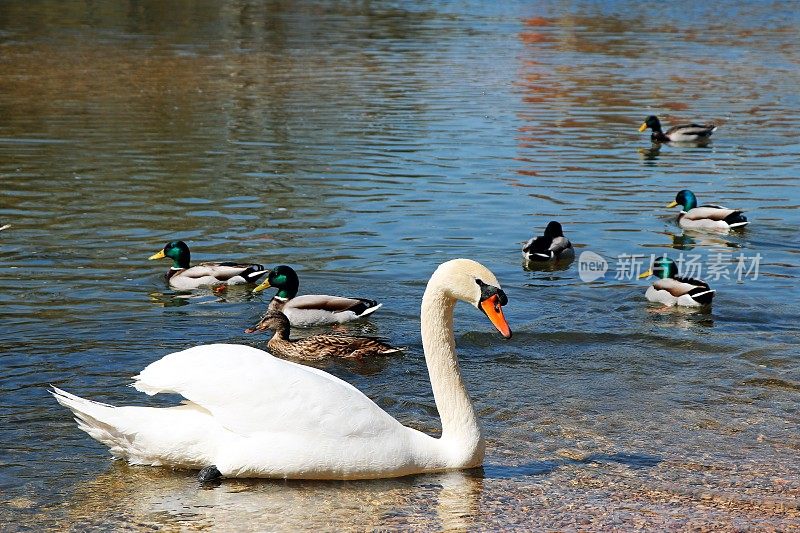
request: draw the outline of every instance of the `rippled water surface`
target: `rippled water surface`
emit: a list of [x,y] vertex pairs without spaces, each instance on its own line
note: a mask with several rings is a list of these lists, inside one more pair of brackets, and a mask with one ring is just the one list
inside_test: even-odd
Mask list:
[[[0,4],[0,225],[12,224],[0,234],[0,514],[6,527],[104,529],[163,527],[241,529],[502,528],[800,528],[800,366],[798,362],[800,97],[800,17],[795,3],[597,2],[486,3],[476,2],[10,2]],[[302,292],[363,295],[385,303],[369,322],[348,326],[410,348],[404,356],[367,364],[327,362],[320,366],[354,384],[403,422],[436,435],[439,425],[420,345],[418,308],[427,278],[439,262],[459,256],[477,259],[495,271],[511,300],[505,312],[516,335],[504,342],[480,313],[461,305],[456,314],[456,336],[463,372],[488,439],[483,470],[382,481],[329,483],[230,481],[213,490],[198,490],[192,473],[133,467],[110,461],[106,449],[86,436],[45,391],[48,384],[110,403],[158,403],[127,387],[133,374],[167,353],[202,343],[229,342],[263,346],[267,338],[242,333],[263,312],[269,296],[251,296],[245,288],[177,295],[163,285],[164,264],[145,260],[173,237],[189,241],[195,260],[242,260],[293,265],[300,272]],[[711,262],[729,276],[710,281],[717,292],[712,311],[661,310],[643,300],[647,282],[631,279],[621,255],[696,255],[707,280]],[[593,251],[609,261],[609,273],[591,284],[580,281],[577,264],[555,269],[524,269],[519,247],[551,219],[558,219],[580,251]],[[744,232],[724,236],[682,232],[666,205],[683,187],[692,189],[702,201],[744,208],[752,223]],[[636,129],[648,113],[667,123],[713,121],[720,127],[708,146],[655,146]],[[759,274],[740,276],[735,267],[756,257]]]

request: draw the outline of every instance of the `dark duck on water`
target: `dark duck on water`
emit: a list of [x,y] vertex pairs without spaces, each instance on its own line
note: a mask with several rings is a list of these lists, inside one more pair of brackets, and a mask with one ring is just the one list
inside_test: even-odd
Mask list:
[[560,223],[556,221],[551,221],[547,226],[543,235],[532,238],[524,244],[522,249],[525,259],[529,261],[555,261],[562,260],[571,261],[574,257],[574,250],[570,241],[564,236],[562,227]]
[[661,123],[657,117],[652,115],[647,117],[639,128],[639,132],[643,132],[649,128],[652,130],[651,141],[657,143],[664,143],[672,141],[677,142],[706,142],[717,128],[714,124],[699,125],[694,123],[675,126],[670,128],[663,133]]

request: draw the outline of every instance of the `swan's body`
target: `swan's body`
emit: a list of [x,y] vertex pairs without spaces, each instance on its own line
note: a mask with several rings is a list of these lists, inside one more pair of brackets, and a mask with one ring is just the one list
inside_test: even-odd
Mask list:
[[254,294],[269,288],[278,288],[277,292],[270,301],[266,315],[251,330],[255,331],[267,329],[264,321],[269,314],[282,313],[286,315],[292,326],[303,327],[309,327],[349,322],[367,317],[383,306],[376,301],[364,298],[323,295],[318,294],[297,296],[299,288],[299,279],[296,272],[291,267],[283,265],[274,268],[267,273],[267,279],[253,290]]
[[190,290],[202,287],[221,285],[232,285],[256,282],[266,271],[261,264],[227,262],[205,262],[190,267],[190,251],[187,245],[182,241],[171,241],[165,245],[163,249],[149,257],[150,260],[168,258],[173,260],[173,266],[165,273],[165,278],[171,287],[178,290]]
[[667,207],[674,207],[681,204],[682,209],[678,216],[678,224],[682,227],[690,229],[709,230],[720,232],[727,232],[732,229],[742,227],[750,223],[741,210],[731,209],[716,205],[703,205],[698,207],[695,195],[690,190],[681,190],[676,196],[676,200],[667,205]]
[[134,388],[151,395],[163,392],[179,393],[189,402],[173,408],[113,407],[54,390],[55,399],[73,411],[81,429],[110,448],[113,455],[135,464],[193,468],[215,465],[224,476],[314,479],[366,479],[480,466],[484,455],[484,441],[455,357],[452,323],[455,299],[466,300],[482,309],[506,338],[512,336],[499,307],[507,301],[492,272],[471,260],[458,259],[442,264],[430,279],[422,301],[422,340],[436,404],[442,419],[442,437],[436,439],[399,423],[353,386],[325,372],[273,357],[265,352],[245,346],[223,344],[200,346],[168,355],[146,367],[135,379]]

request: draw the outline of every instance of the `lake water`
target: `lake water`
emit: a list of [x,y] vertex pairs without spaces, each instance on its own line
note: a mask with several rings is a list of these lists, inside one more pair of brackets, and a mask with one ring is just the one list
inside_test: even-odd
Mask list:
[[[800,527],[800,290],[800,179],[800,16],[795,3],[487,2],[45,2],[6,1],[0,7],[0,224],[12,224],[0,234],[0,517],[7,528],[209,528],[245,530],[414,528],[419,529],[619,529],[646,528],[787,529]],[[195,260],[251,260],[268,265],[291,264],[300,272],[301,292],[367,296],[385,303],[372,319],[347,329],[379,335],[410,350],[403,356],[365,364],[326,362],[321,367],[357,386],[402,422],[436,435],[440,428],[419,342],[419,303],[426,281],[438,263],[456,257],[476,258],[494,271],[510,298],[505,312],[515,336],[504,342],[480,313],[461,304],[456,312],[456,336],[462,369],[488,440],[485,467],[475,471],[366,482],[229,481],[214,490],[197,490],[194,473],[125,466],[81,431],[45,390],[50,383],[89,398],[117,404],[159,404],[128,387],[130,376],[167,353],[203,343],[228,342],[264,346],[267,338],[242,333],[264,310],[271,292],[252,297],[245,288],[180,295],[168,290],[161,277],[169,264],[145,260],[174,237],[188,241]],[[664,310],[645,302],[646,282],[633,279],[626,258],[667,254],[697,263],[717,293],[711,311]],[[524,269],[519,246],[553,219],[559,220],[579,251],[594,251],[610,263],[604,279],[581,282],[576,264],[553,270]],[[752,223],[745,231],[725,236],[683,233],[665,204],[686,187],[708,202],[743,208]],[[651,113],[669,125],[685,121],[715,122],[720,127],[708,146],[653,146],[637,126]]]

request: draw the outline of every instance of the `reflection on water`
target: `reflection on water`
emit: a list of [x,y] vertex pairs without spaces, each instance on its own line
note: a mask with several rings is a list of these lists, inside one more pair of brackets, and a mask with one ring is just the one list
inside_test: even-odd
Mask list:
[[[798,298],[800,198],[796,171],[800,145],[790,132],[800,129],[798,11],[792,2],[705,4],[682,1],[649,5],[634,2],[452,3],[184,2],[95,3],[11,0],[0,8],[0,228],[0,306],[0,482],[2,523],[23,522],[33,529],[181,527],[192,530],[236,523],[239,529],[613,529],[716,528],[789,529],[798,525]],[[506,314],[516,335],[509,343],[497,338],[475,309],[457,308],[456,335],[464,376],[488,440],[484,471],[375,482],[320,483],[226,482],[213,491],[198,491],[192,474],[110,464],[106,450],[84,435],[44,391],[50,383],[96,400],[119,404],[172,405],[174,398],[146,398],[129,388],[130,376],[164,354],[201,343],[232,342],[263,347],[266,338],[242,333],[265,311],[269,296],[253,296],[243,287],[178,294],[164,284],[163,270],[145,259],[175,237],[191,242],[194,260],[254,260],[265,265],[290,264],[302,271],[301,293],[355,294],[380,300],[385,307],[367,322],[345,325],[345,331],[379,336],[410,350],[400,357],[366,363],[326,361],[318,365],[355,385],[402,422],[435,435],[440,431],[419,339],[419,299],[436,264],[459,255],[479,259],[495,271],[510,299]],[[519,245],[551,219],[562,221],[571,240],[617,265],[619,256],[686,252],[735,259],[738,253],[762,254],[759,279],[709,281],[718,292],[710,310],[658,309],[644,299],[645,283],[613,276],[583,284],[574,265],[521,266]],[[721,235],[683,231],[665,204],[686,187],[705,199],[744,209],[752,224],[744,231]],[[651,113],[671,124],[700,120],[721,124],[706,146],[654,145],[636,128]]]
[[546,272],[565,271],[569,269],[574,260],[574,257],[566,260],[548,261],[532,261],[528,260],[523,257],[522,264],[523,270],[528,271],[539,271]]
[[656,161],[659,157],[662,145],[657,143],[653,143],[650,148],[637,148],[637,150],[641,156],[644,161]]
[[288,530],[306,529],[311,524],[348,524],[348,528],[359,529],[424,527],[430,529],[461,530],[469,528],[480,514],[479,504],[483,489],[483,478],[468,473],[456,472],[381,481],[318,482],[227,480],[219,486],[209,489],[199,488],[193,473],[169,472],[162,469],[131,467],[115,462],[113,468],[76,488],[75,497],[68,509],[69,521],[78,528],[95,527],[112,527],[118,520],[114,517],[124,516],[127,523],[153,527],[175,524],[193,529],[199,529],[229,524],[245,530],[263,529]]
[[[663,232],[670,237],[672,241],[672,247],[679,250],[691,250],[698,247],[702,249],[711,248],[718,252],[718,248],[728,248],[739,249],[744,246],[740,243],[731,241],[725,236],[726,234],[711,232],[705,232],[689,229],[682,229],[680,234],[669,231]],[[735,237],[737,233],[741,235],[742,232],[734,232]],[[731,253],[731,250],[727,250],[726,253]]]
[[[714,320],[712,312],[709,307],[690,308],[678,306],[667,307],[660,304],[654,304],[650,303],[646,311],[654,324],[660,327],[678,330],[696,330],[697,326],[708,327],[714,327]],[[641,295],[644,296],[644,290]]]

